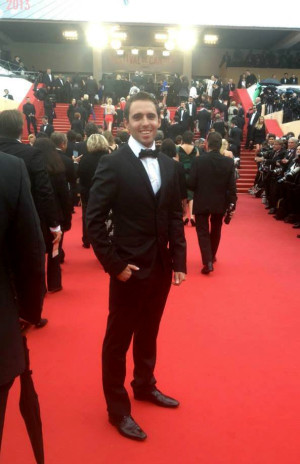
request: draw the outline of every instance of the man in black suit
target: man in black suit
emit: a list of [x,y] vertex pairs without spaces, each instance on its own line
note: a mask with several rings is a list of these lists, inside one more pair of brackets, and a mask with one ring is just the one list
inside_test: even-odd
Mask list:
[[186,104],[186,108],[188,112],[187,125],[187,130],[194,131],[194,123],[196,119],[197,115],[197,107],[194,101],[193,97],[189,97],[188,100],[188,102]]
[[250,87],[256,83],[257,83],[257,79],[255,75],[248,70],[246,72],[246,87],[248,88]]
[[62,103],[63,101],[63,93],[64,83],[62,74],[59,74],[57,78],[56,78],[54,82],[55,90],[56,100],[58,103]]
[[0,376],[0,449],[8,393],[16,377],[23,373],[25,369],[25,356],[19,321],[19,317],[33,324],[38,324],[41,318],[41,313],[45,291],[45,249],[39,221],[30,191],[30,183],[24,162],[16,157],[0,152],[0,215],[1,219],[0,238]]
[[40,132],[45,133],[49,138],[54,131],[54,129],[53,125],[48,122],[48,116],[43,116],[42,121],[42,123],[40,127]]
[[23,113],[26,117],[28,134],[32,133],[31,132],[31,124],[33,127],[34,133],[36,136],[37,132],[36,119],[35,115],[36,113],[35,106],[31,103],[30,98],[31,97],[26,97],[26,102],[23,106]]
[[208,132],[211,120],[211,112],[205,108],[204,102],[200,103],[200,109],[196,117],[198,121],[198,127],[200,134],[201,138],[205,139]]
[[[147,401],[163,407],[178,407],[178,401],[163,394],[157,389],[154,374],[156,359],[156,340],[162,315],[172,280],[172,271],[174,271],[174,284],[179,285],[185,280],[186,264],[186,244],[184,234],[178,179],[174,161],[162,153],[155,150],[155,136],[160,123],[160,110],[155,99],[149,93],[141,92],[130,98],[125,108],[124,115],[125,125],[131,135],[128,142],[112,154],[104,155],[100,160],[91,189],[87,211],[87,223],[90,240],[96,255],[110,277],[109,317],[103,347],[102,365],[103,369],[103,383],[110,421],[123,436],[138,440],[144,440],[146,435],[129,414],[131,410],[128,394],[124,386],[126,367],[126,354],[133,336],[134,379],[132,385],[135,399]],[[112,211],[114,229],[112,239],[108,235],[106,225],[107,214]]]
[[291,85],[298,85],[298,79],[295,74],[292,74],[291,78],[290,78],[288,83]]
[[50,68],[48,68],[45,75],[44,74],[43,82],[45,85],[47,89],[48,93],[52,93],[54,90],[55,92],[54,77],[52,73]]
[[182,101],[177,109],[175,113],[175,115],[177,115],[179,119],[179,125],[180,123],[182,133],[187,130],[188,124],[189,114],[186,105],[187,104],[183,101]]
[[[220,241],[223,216],[231,204],[232,210],[235,206],[237,198],[236,194],[235,171],[233,159],[221,155],[220,150],[222,142],[222,138],[220,134],[216,133],[211,133],[208,137],[208,152],[194,159],[188,181],[188,188],[194,191],[193,215],[195,213],[196,229],[204,267],[201,272],[206,275],[214,270],[213,264],[216,260],[216,255]],[[211,225],[211,229],[209,232],[209,219]]]
[[9,91],[8,89],[4,89],[4,93],[3,98],[11,100],[14,100],[13,96],[10,94],[9,95]]
[[[55,201],[53,189],[51,185],[48,173],[46,169],[43,154],[38,150],[28,144],[22,144],[19,140],[21,137],[23,129],[23,117],[21,112],[17,110],[8,110],[0,112],[0,151],[24,160],[31,182],[31,191],[40,220],[42,229],[46,235],[49,229],[53,236],[53,243],[60,241],[62,233],[60,225],[58,221],[58,213]],[[42,319],[38,327],[41,327],[47,323],[47,319]]]
[[242,138],[242,130],[237,125],[236,119],[237,118],[233,117],[231,123],[231,127],[229,131],[229,135],[228,140],[231,145],[231,149],[233,152],[234,156],[240,157],[240,149]]
[[284,73],[284,75],[280,80],[280,81],[282,85],[286,85],[290,83],[289,82],[288,73]]
[[259,118],[259,114],[256,109],[256,105],[255,106],[254,104],[252,108],[249,108],[249,110],[246,115],[247,119],[248,117],[247,135],[245,147],[247,149],[249,149],[249,146],[252,139],[252,135],[253,129],[255,125]]

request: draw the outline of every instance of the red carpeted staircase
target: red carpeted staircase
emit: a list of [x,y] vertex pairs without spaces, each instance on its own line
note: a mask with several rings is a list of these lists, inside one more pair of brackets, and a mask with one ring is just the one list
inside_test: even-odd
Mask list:
[[[253,184],[256,172],[256,164],[254,161],[254,152],[248,150],[242,149],[241,154],[240,177],[237,182],[238,193],[246,193]],[[58,103],[55,108],[56,116],[53,122],[55,131],[66,133],[71,129],[67,115],[68,104]],[[88,122],[94,122],[98,125],[104,125],[104,109],[99,105],[95,105],[94,108],[96,118],[95,122],[91,116]],[[38,130],[42,122],[41,119],[43,114],[41,112],[37,119],[37,124]],[[169,108],[171,118],[173,117],[176,110],[176,108]],[[200,136],[199,132],[195,132],[195,139],[198,139]],[[114,136],[118,128],[113,128]],[[23,140],[26,141],[27,137],[26,135]],[[246,134],[244,134],[244,141],[246,137]]]

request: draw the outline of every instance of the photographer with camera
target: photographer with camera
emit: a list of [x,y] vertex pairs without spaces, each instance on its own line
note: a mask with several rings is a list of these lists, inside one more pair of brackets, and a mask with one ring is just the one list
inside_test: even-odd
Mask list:
[[266,177],[265,178],[265,191],[267,200],[267,204],[266,209],[269,209],[269,214],[274,214],[276,211],[276,194],[277,182],[283,174],[283,168],[281,162],[286,156],[286,142],[283,138],[274,141],[274,150],[266,160],[264,164],[265,166]]
[[[195,215],[196,227],[202,260],[204,266],[201,271],[202,274],[208,274],[214,270],[213,263],[216,262],[216,254],[220,243],[222,224],[224,215],[226,214],[226,224],[230,220],[237,200],[234,161],[230,158],[220,154],[220,150],[222,143],[222,138],[220,134],[216,132],[209,133],[207,141],[208,145],[208,153],[205,153],[195,158],[192,164],[189,178],[187,183],[189,188],[194,191],[194,195],[193,214]],[[209,220],[211,227],[209,231]]]

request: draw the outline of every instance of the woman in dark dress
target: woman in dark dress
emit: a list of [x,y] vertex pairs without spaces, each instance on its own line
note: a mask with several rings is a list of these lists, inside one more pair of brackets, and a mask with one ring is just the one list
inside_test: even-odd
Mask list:
[[[54,193],[58,216],[62,231],[63,233],[71,229],[72,211],[72,205],[71,198],[67,183],[64,164],[53,142],[48,138],[38,138],[33,146],[40,150],[43,154],[46,166],[53,189]],[[47,288],[49,293],[53,293],[62,289],[61,272],[60,264],[62,248],[63,235],[59,244],[58,250],[53,249],[53,236],[49,229],[42,226],[44,238],[46,246],[47,262]]]
[[252,142],[256,149],[256,153],[257,153],[261,150],[262,144],[266,139],[266,130],[265,126],[264,117],[260,116],[253,130],[252,135]]
[[100,159],[104,154],[108,154],[110,152],[108,143],[105,137],[99,134],[92,134],[87,141],[87,154],[84,155],[79,164],[78,171],[78,175],[80,184],[80,188],[82,208],[82,232],[83,230],[82,240],[84,248],[89,248],[90,244],[87,233],[86,226],[86,210],[89,197],[89,192],[92,185],[92,180]]
[[[192,163],[195,157],[200,155],[197,149],[194,145],[193,140],[194,134],[190,131],[185,131],[182,139],[182,143],[177,150],[178,160],[183,164],[185,172],[186,177],[186,181],[189,175]],[[192,226],[195,227],[196,223],[195,224],[195,219],[192,212],[193,208],[193,192],[188,189],[188,197],[187,195],[188,206],[186,209],[184,216],[184,224],[187,225],[189,221],[189,214],[190,216],[190,221]]]

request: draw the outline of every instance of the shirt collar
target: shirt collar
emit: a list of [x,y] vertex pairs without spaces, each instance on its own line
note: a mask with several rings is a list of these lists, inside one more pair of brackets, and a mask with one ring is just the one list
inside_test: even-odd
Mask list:
[[142,149],[150,149],[155,150],[155,141],[153,141],[153,143],[151,147],[146,147],[141,144],[135,139],[131,136],[130,137],[128,141],[128,144],[131,149],[137,158],[138,156],[139,158],[139,154]]

